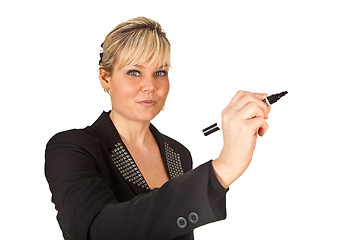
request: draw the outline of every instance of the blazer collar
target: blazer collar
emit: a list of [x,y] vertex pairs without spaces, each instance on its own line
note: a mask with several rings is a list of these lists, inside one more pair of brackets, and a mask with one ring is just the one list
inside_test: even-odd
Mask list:
[[[103,111],[99,118],[91,126],[94,132],[104,143],[110,155],[112,162],[125,180],[134,185],[146,190],[150,190],[148,185],[137,166],[128,150],[122,140],[119,134],[109,116],[110,112],[105,112]],[[154,136],[159,148],[163,162],[168,174],[169,179],[177,177],[184,173],[181,162],[181,154],[175,146],[173,140],[160,133],[151,123],[150,126],[150,130]]]

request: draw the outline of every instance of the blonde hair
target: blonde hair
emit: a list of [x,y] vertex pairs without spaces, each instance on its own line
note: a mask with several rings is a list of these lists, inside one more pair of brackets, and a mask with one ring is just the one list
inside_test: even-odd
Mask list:
[[150,66],[166,66],[170,67],[170,44],[165,33],[158,22],[145,17],[137,17],[122,23],[115,27],[106,37],[102,45],[103,51],[101,54],[101,59],[99,63],[100,68],[104,69],[110,76],[114,67],[116,63],[119,70],[120,69],[127,65],[139,65],[146,64]]

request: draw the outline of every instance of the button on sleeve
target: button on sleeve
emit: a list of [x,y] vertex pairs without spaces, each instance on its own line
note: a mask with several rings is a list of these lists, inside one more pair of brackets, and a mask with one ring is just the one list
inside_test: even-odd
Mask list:
[[187,227],[187,220],[183,217],[179,217],[176,222],[178,227],[182,229]]
[[199,217],[197,213],[193,212],[192,211],[189,215],[189,217],[188,217],[190,222],[194,224],[195,224],[199,221]]

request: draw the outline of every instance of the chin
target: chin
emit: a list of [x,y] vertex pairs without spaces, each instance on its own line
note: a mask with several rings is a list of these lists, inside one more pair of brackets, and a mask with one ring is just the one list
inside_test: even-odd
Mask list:
[[141,117],[141,120],[146,121],[150,121],[156,117],[160,112],[160,111],[156,112],[152,112],[143,114],[139,117]]
[[142,122],[143,121],[150,121],[154,119],[158,114],[153,114],[155,115],[146,115],[140,118]]

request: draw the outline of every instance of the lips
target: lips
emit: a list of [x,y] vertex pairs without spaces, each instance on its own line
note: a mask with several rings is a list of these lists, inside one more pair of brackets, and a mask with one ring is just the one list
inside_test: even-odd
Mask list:
[[154,106],[156,103],[156,101],[152,100],[140,100],[142,101],[138,101],[138,103],[144,106]]

